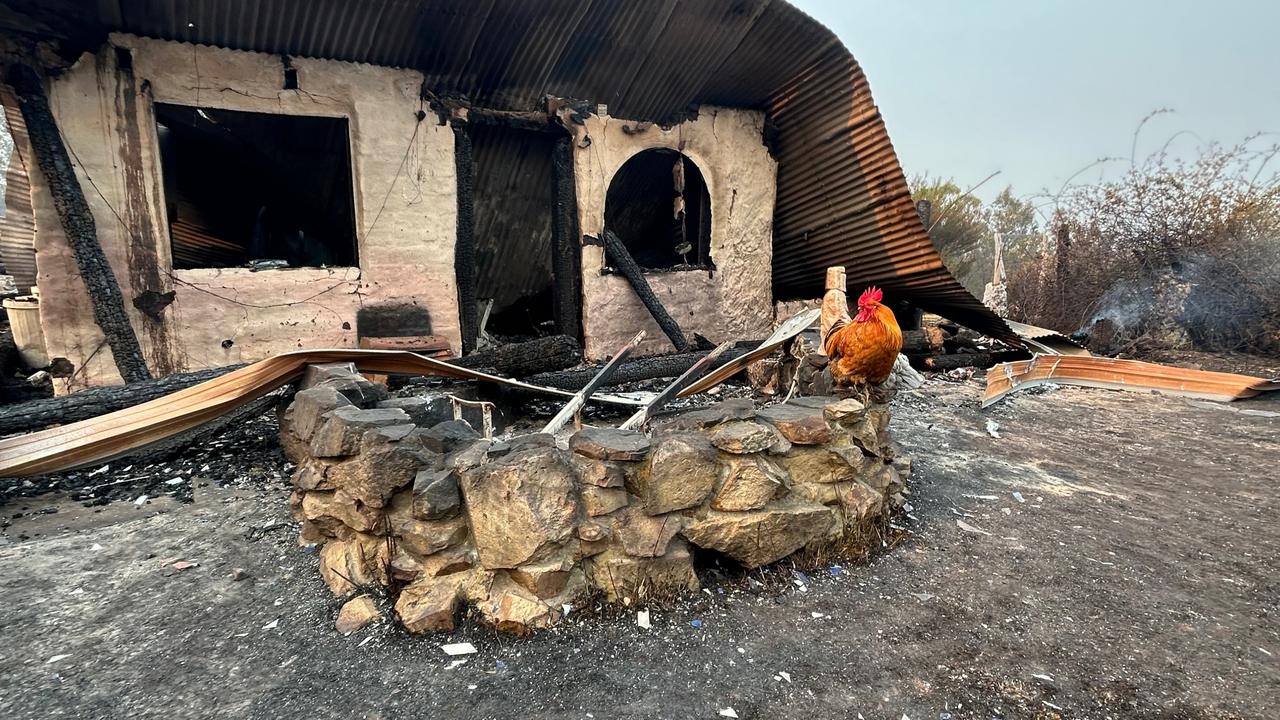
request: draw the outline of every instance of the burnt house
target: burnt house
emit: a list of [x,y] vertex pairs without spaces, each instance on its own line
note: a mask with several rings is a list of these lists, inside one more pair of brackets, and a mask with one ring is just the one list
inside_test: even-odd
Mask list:
[[[297,348],[356,347],[368,339],[434,336],[459,355],[474,350],[481,330],[515,338],[558,332],[579,338],[588,359],[605,358],[640,328],[651,330],[641,353],[667,352],[672,347],[603,248],[606,230],[621,240],[681,329],[716,340],[758,338],[770,333],[777,302],[820,296],[825,266],[845,265],[851,286],[877,282],[890,296],[1001,337],[1010,331],[949,275],[919,219],[867,79],[835,34],[782,0],[599,0],[584,2],[347,0],[7,2],[2,24],[7,62],[32,67],[39,79],[148,370],[153,375],[252,361]],[[75,369],[61,389],[119,382],[120,375],[94,308],[100,302],[82,276],[47,177],[29,162],[35,279],[48,354]],[[18,88],[0,91],[11,119],[22,115]],[[15,134],[19,154],[40,150]]]

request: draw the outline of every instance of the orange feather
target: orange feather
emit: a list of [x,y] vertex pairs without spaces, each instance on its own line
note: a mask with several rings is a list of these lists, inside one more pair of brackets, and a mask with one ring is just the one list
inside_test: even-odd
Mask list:
[[889,378],[902,347],[902,332],[891,309],[864,295],[863,301],[859,302],[859,312],[853,320],[833,331],[826,339],[825,349],[829,357],[833,381],[838,385],[852,385],[864,383],[880,384]]

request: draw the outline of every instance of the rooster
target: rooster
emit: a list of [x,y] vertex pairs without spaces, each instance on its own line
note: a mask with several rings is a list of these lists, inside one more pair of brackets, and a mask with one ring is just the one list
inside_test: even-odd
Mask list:
[[883,292],[875,287],[869,287],[859,297],[856,315],[850,320],[842,289],[829,290],[823,306],[824,348],[829,358],[832,379],[835,386],[879,385],[887,380],[893,372],[903,343],[902,332],[891,309],[882,304]]

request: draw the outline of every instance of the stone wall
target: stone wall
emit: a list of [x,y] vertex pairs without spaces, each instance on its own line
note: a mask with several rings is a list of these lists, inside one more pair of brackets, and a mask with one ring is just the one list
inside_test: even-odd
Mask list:
[[301,542],[320,545],[320,573],[334,594],[351,597],[338,622],[345,632],[379,616],[370,595],[390,597],[399,620],[411,632],[449,630],[465,605],[499,630],[523,633],[557,623],[565,605],[576,606],[594,591],[615,602],[657,602],[700,588],[691,549],[713,550],[751,569],[803,551],[858,552],[871,546],[875,529],[894,502],[902,502],[904,460],[894,458],[887,430],[889,408],[833,398],[806,398],[759,409],[743,398],[663,419],[649,434],[587,427],[560,444],[544,433],[485,441],[463,421],[440,421],[439,408],[426,398],[387,399],[384,391],[358,376],[338,374],[300,391],[282,418],[281,441],[297,467],[291,506],[302,527]]

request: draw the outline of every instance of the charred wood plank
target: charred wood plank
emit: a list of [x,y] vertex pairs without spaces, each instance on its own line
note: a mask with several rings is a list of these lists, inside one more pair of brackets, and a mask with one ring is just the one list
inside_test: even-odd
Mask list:
[[95,220],[77,178],[50,107],[42,80],[31,67],[16,63],[10,69],[8,79],[17,94],[37,163],[48,184],[56,211],[91,301],[94,321],[102,331],[119,373],[126,383],[135,383],[151,379],[137,336],[130,322],[119,285],[98,239]]
[[983,352],[961,353],[928,357],[922,357],[918,356],[910,358],[912,366],[919,370],[938,372],[967,367],[988,368],[996,364],[1021,359],[1026,359],[1029,355],[1024,351],[1002,351],[1000,352]]
[[490,371],[501,376],[521,378],[536,374],[550,372],[574,366],[581,362],[581,349],[577,339],[564,335],[554,335],[525,342],[502,345],[473,353],[465,357],[449,361],[453,364],[470,369]]
[[455,120],[451,125],[455,141],[455,168],[457,179],[457,212],[455,253],[454,258],[459,307],[459,321],[463,355],[476,349],[479,329],[477,290],[477,251],[474,233],[474,165],[472,141],[466,123]]
[[572,418],[579,412],[589,397],[606,384],[609,378],[618,368],[645,337],[646,332],[642,330],[638,333],[612,357],[610,361],[593,376],[586,384],[543,428],[542,433],[553,434],[557,432]]
[[[614,386],[629,383],[660,378],[677,377],[686,372],[705,356],[707,352],[692,352],[649,357],[632,360],[622,364],[610,378],[606,386]],[[543,373],[527,378],[529,383],[566,390],[578,390],[585,386],[598,370],[598,366],[589,368]],[[738,344],[724,352],[718,360],[728,362],[749,353],[755,347]]]
[[233,365],[193,372],[177,374],[127,385],[94,388],[59,397],[42,399],[0,407],[0,436],[88,419],[143,403],[199,383],[215,378],[244,366]]
[[581,263],[580,259],[581,247],[577,210],[576,186],[574,176],[572,139],[565,137],[557,140],[553,150],[553,201],[552,234],[553,313],[557,332],[575,339],[581,339]]
[[689,343],[680,327],[667,311],[646,280],[640,267],[634,260],[621,240],[612,231],[606,230],[602,234],[607,257],[611,266],[618,270],[628,281],[641,301],[649,311],[659,326],[680,353],[690,350]]

